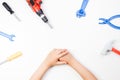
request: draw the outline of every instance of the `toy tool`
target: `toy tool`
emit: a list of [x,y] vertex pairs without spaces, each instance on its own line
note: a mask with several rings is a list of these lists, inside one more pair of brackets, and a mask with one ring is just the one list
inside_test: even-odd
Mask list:
[[21,56],[23,54],[20,52],[21,51],[17,52],[14,54],[8,57],[7,58],[7,59],[1,62],[0,65],[5,64],[3,63],[9,62]]
[[107,55],[111,52],[113,52],[119,55],[120,55],[120,50],[116,49],[113,45],[114,45],[115,41],[111,41],[111,42],[107,44],[102,52],[103,55]]
[[78,18],[85,17],[86,16],[85,9],[87,5],[89,0],[83,0],[80,10],[79,9],[76,13],[76,15]]
[[43,21],[43,22],[47,23],[50,27],[51,28],[53,28],[49,23],[47,18],[44,14],[42,9],[41,8],[42,0],[26,0],[29,5],[38,16],[40,16]]
[[10,35],[0,31],[0,35],[5,37],[9,39],[10,41],[14,41],[13,38],[14,37],[16,36],[12,34]]
[[102,18],[100,18],[98,19],[103,21],[104,22],[99,22],[99,24],[107,24],[113,28],[116,29],[120,30],[120,26],[117,26],[111,23],[110,21],[116,18],[120,18],[120,15],[116,15],[114,16],[113,16],[108,19]]
[[21,21],[17,16],[10,6],[5,2],[2,3],[3,5],[9,13],[15,17],[18,21]]

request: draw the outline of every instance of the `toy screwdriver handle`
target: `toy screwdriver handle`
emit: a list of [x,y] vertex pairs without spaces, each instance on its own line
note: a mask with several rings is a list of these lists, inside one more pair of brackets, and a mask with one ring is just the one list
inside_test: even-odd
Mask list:
[[23,54],[20,52],[21,51],[17,52],[16,53],[12,55],[7,58],[7,61],[12,61],[12,60],[17,58],[21,56]]
[[15,13],[14,12],[9,5],[5,2],[2,3],[2,4],[10,13],[11,14]]

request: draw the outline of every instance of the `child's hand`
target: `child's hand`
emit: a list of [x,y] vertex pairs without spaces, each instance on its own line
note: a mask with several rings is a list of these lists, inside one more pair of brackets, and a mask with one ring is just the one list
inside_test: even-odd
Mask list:
[[59,64],[66,64],[66,62],[64,61],[59,61],[59,57],[60,58],[64,56],[68,54],[66,53],[68,53],[66,49],[55,49],[51,51],[46,58],[44,62],[44,64],[45,64],[49,67]]
[[66,64],[67,63],[74,69],[79,73],[84,80],[97,80],[97,78],[88,70],[74,58],[66,49],[55,49],[51,51],[44,61],[34,73],[30,79],[31,80],[41,80],[46,71],[51,67],[57,64]]
[[64,56],[58,59],[61,60],[59,61],[65,62],[70,65],[70,63],[71,65],[74,59],[75,61],[75,59],[71,54],[71,53],[67,51],[65,52],[69,53]]

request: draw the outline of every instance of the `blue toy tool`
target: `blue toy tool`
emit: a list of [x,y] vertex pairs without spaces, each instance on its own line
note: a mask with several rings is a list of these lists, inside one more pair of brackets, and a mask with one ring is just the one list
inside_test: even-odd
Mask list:
[[78,18],[85,17],[86,16],[85,9],[87,5],[89,0],[83,0],[82,5],[80,9],[80,11],[79,9],[76,13],[76,15]]
[[0,31],[0,35],[5,37],[9,39],[10,41],[14,41],[13,38],[14,37],[16,36],[12,34],[10,35]]
[[113,16],[108,19],[102,18],[100,18],[98,19],[103,21],[104,22],[99,22],[99,24],[107,24],[113,28],[115,29],[119,29],[120,31],[120,26],[117,26],[111,23],[110,21],[116,18],[120,18],[120,15],[117,15]]

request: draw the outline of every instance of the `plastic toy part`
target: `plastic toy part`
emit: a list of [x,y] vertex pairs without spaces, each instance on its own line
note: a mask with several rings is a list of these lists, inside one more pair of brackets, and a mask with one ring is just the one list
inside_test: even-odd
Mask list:
[[5,37],[9,39],[10,41],[14,41],[13,38],[14,37],[16,36],[12,34],[10,35],[0,31],[0,35]]
[[1,62],[0,61],[0,65],[1,65],[5,63],[13,60],[21,56],[22,56],[22,52],[19,51],[14,54],[8,57],[7,58],[7,59]]
[[87,5],[89,0],[83,0],[82,5],[80,9],[80,11],[79,9],[76,13],[76,15],[78,18],[85,17],[86,16],[85,9]]
[[102,18],[100,18],[98,19],[103,21],[104,22],[99,22],[99,24],[107,24],[113,28],[115,29],[119,29],[120,31],[120,26],[117,26],[111,23],[110,21],[116,18],[120,18],[120,15],[117,15],[113,16],[108,19]]
[[21,56],[22,56],[22,52],[19,51],[17,52],[16,53],[12,55],[7,58],[7,61],[11,61]]
[[[113,52],[118,55],[120,55],[120,49],[119,51],[116,47],[115,49],[115,45],[114,45],[117,41],[116,40],[112,40],[112,41],[106,44],[101,54],[103,55],[107,55]],[[119,43],[117,43],[117,44],[118,44]]]
[[120,51],[114,48],[112,48],[112,51],[119,55],[120,55]]
[[19,18],[12,9],[6,2],[3,2],[2,4],[8,12],[12,15],[12,13],[14,17],[19,21],[21,21]]
[[53,29],[53,28],[49,22],[43,11],[41,7],[42,1],[43,0],[26,0],[29,5],[33,10],[43,21],[43,22],[48,24],[51,29]]
[[105,46],[101,53],[103,55],[108,55],[112,50],[113,45],[115,42],[115,40],[113,40],[111,41],[105,45]]

